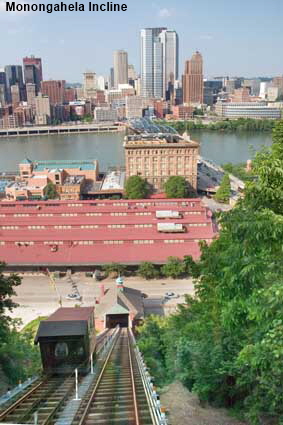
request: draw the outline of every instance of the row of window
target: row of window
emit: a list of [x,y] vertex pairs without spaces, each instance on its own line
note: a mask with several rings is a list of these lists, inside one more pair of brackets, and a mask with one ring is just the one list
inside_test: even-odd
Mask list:
[[[177,239],[167,239],[165,240],[135,240],[131,241],[117,240],[110,240],[100,241],[88,240],[74,241],[74,245],[92,245],[97,243],[110,244],[115,244],[117,245],[126,243],[143,244],[152,244],[160,242],[164,242],[165,244],[176,243],[180,243],[191,242],[191,240]],[[25,241],[15,241],[14,244],[18,246],[30,246],[36,244],[40,244],[43,242]],[[65,243],[62,241],[44,241],[43,244],[46,245],[62,245]],[[0,246],[4,246],[6,241],[0,241]],[[194,242],[199,242],[204,239],[195,239],[194,238]],[[211,242],[211,239],[205,239],[207,242]],[[10,244],[10,242],[7,243]],[[70,241],[65,241],[68,242]]]
[[[52,226],[38,225],[30,225],[26,227],[30,230],[42,230],[47,228],[51,228]],[[99,228],[104,227],[104,225],[88,224],[84,225],[80,225],[79,228],[84,229],[95,229]],[[68,229],[74,229],[79,226],[73,225],[56,225],[52,228],[59,230]],[[111,224],[106,227],[114,229],[118,228],[128,228],[132,226],[129,224]],[[208,223],[185,223],[186,226],[191,227],[204,227],[208,225]],[[5,225],[0,227],[4,230],[18,230],[20,227],[17,225]],[[154,224],[134,224],[135,229],[136,228],[152,228]]]
[[164,240],[164,243],[184,243],[185,241],[186,240],[176,239],[170,239],[168,240]]

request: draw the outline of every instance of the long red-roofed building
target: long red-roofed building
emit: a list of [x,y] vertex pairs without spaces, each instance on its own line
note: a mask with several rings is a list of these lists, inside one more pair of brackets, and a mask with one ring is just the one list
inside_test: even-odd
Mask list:
[[[209,244],[216,235],[216,230],[211,217],[211,212],[203,206],[200,199],[148,199],[144,200],[106,200],[72,201],[0,202],[0,261],[5,261],[9,268],[26,269],[36,269],[41,267],[58,268],[64,267],[85,268],[115,262],[131,265],[136,265],[144,261],[148,261],[158,264],[164,264],[169,256],[183,257],[190,254],[196,260],[200,255],[199,241],[204,240]],[[168,223],[181,225],[183,231],[179,233],[171,232],[160,232],[157,228],[158,223]],[[178,212],[179,218],[156,218],[156,211]]]

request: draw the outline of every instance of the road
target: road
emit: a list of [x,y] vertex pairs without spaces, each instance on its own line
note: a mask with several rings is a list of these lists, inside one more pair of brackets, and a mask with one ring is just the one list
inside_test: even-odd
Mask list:
[[[22,284],[16,288],[17,296],[13,297],[14,301],[20,305],[9,315],[14,318],[21,318],[23,325],[40,316],[48,316],[59,307],[59,298],[54,288],[50,285],[48,277],[42,275],[36,276],[27,276],[25,275],[22,280]],[[124,282],[125,286],[140,290],[148,296],[145,300],[145,311],[146,315],[151,313],[162,314],[168,314],[174,311],[177,304],[184,301],[183,295],[187,293],[194,294],[194,286],[191,279],[171,279],[145,280],[139,277],[127,277]],[[97,282],[90,278],[86,278],[83,273],[77,273],[71,277],[76,284],[82,297],[82,303],[75,301],[71,301],[66,299],[67,294],[72,293],[72,284],[65,278],[55,279],[58,293],[61,297],[63,307],[71,307],[77,304],[84,306],[90,306],[95,304],[95,299],[99,297],[100,293],[100,285],[103,284],[105,289],[116,284],[114,279],[106,279],[101,282]],[[173,292],[179,295],[179,298],[168,301],[163,305],[162,301],[166,292]]]

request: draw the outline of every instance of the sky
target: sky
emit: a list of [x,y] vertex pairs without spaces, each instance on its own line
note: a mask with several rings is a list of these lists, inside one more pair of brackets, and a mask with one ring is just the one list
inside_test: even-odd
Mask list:
[[[82,0],[77,1],[86,5],[86,12],[54,12],[50,14],[44,12],[14,13],[5,11],[5,0],[0,0],[0,67],[10,64],[21,64],[23,57],[31,54],[43,58],[43,79],[64,79],[69,82],[82,82],[82,74],[87,70],[94,71],[98,74],[108,75],[113,62],[113,50],[124,49],[129,53],[129,63],[133,63],[138,73],[140,68],[139,32],[141,28],[161,26],[176,30],[179,36],[180,50],[179,66],[180,74],[183,72],[185,60],[190,58],[194,51],[199,50],[203,55],[205,77],[224,75],[254,77],[252,76],[274,76],[283,74],[283,0],[238,0],[234,2],[227,0],[112,0],[127,4],[128,10],[124,12],[88,12],[88,1]],[[24,3],[58,3],[58,0],[18,0]],[[65,0],[65,3],[72,3],[72,0]]]

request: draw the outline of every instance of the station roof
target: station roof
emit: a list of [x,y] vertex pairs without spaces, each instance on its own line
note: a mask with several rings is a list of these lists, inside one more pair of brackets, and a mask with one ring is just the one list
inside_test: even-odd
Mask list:
[[66,321],[70,320],[73,321],[77,320],[82,321],[88,321],[91,316],[94,312],[94,308],[92,307],[82,307],[78,308],[74,307],[61,307],[48,317],[45,321]]

